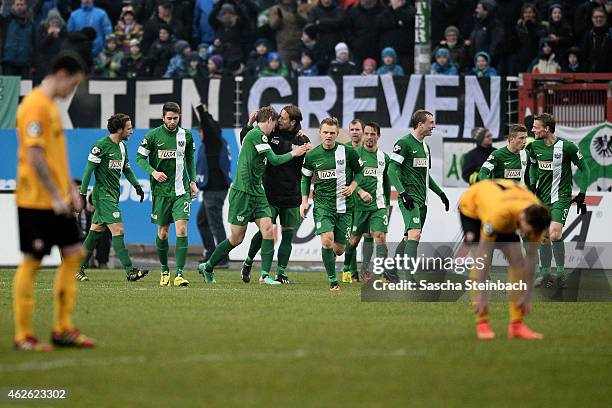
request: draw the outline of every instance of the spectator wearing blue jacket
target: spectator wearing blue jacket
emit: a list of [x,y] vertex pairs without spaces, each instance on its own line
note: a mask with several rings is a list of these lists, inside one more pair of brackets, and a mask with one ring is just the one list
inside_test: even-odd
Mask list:
[[102,9],[94,6],[94,0],[81,0],[81,7],[78,9],[72,12],[68,20],[68,31],[71,32],[79,31],[86,27],[90,27],[94,29],[96,33],[92,48],[92,54],[97,55],[103,50],[106,36],[112,33],[113,28],[110,20],[106,12]]
[[474,63],[475,67],[472,70],[472,74],[478,77],[489,77],[498,76],[496,70],[490,66],[490,55],[486,52],[482,51],[475,54]]
[[[200,123],[200,135],[201,143],[197,153],[196,166],[196,182],[198,189],[202,191],[202,201],[197,216],[197,224],[205,250],[204,256],[200,261],[205,262],[214,251],[217,244],[227,239],[223,219],[223,207],[231,181],[231,157],[228,145],[222,135],[222,131],[218,122],[214,120],[204,105],[200,104],[196,108]],[[217,264],[216,268],[229,266],[229,257]]]
[[35,36],[35,29],[28,11],[26,0],[15,0],[9,12],[0,15],[0,58],[3,75],[13,75],[29,78],[31,67]]
[[451,57],[449,49],[445,48],[438,48],[435,53],[435,61],[432,65],[431,70],[431,75],[458,75],[458,70]]
[[196,0],[194,9],[193,24],[193,35],[196,43],[205,43],[209,45],[213,43],[216,37],[215,30],[209,25],[209,16],[211,13],[215,0]]
[[381,75],[389,74],[395,76],[404,76],[404,71],[402,67],[397,64],[397,54],[392,47],[387,47],[382,50],[381,55],[382,65],[377,69],[376,74]]

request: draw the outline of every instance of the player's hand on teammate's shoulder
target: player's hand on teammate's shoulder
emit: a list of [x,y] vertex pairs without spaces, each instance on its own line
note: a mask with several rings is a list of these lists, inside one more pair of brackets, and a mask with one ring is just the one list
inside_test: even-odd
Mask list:
[[167,179],[167,175],[166,177],[165,173],[157,171],[153,171],[151,174],[154,179],[158,182],[165,182]]
[[358,193],[360,197],[364,202],[368,203],[372,201],[373,197],[366,191],[362,189],[361,188]]
[[310,150],[310,146],[312,146],[308,143],[297,147],[292,150],[291,153],[293,157],[298,157],[303,155]]

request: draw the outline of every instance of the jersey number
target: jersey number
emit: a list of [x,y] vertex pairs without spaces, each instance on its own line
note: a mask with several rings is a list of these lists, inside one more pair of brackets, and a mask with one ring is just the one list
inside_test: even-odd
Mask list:
[[185,202],[184,204],[184,208],[183,211],[186,213],[190,213],[191,202]]
[[383,223],[386,227],[388,224],[388,216],[386,213],[383,218]]

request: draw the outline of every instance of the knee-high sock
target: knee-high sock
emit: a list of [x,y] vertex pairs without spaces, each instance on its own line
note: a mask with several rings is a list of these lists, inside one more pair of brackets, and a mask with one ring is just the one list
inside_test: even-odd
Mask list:
[[230,251],[235,248],[228,239],[226,239],[217,245],[215,250],[209,259],[206,264],[206,270],[212,270],[216,264],[226,257],[227,257]]
[[329,283],[337,282],[335,267],[336,260],[336,256],[334,252],[333,248],[322,248],[322,258],[327,274]]
[[357,246],[353,246],[352,244],[348,243],[346,244],[345,250],[343,268],[343,272],[351,271],[352,273],[353,269],[353,258],[356,257],[356,252]]
[[102,232],[95,231],[90,229],[86,238],[83,243],[83,247],[85,252],[80,268],[81,271],[84,271],[86,269],[93,252],[96,247],[102,233]]
[[[522,321],[524,316],[524,310],[518,307],[518,302],[524,293],[523,291],[510,291],[510,302],[509,306],[510,322]],[[516,283],[520,281],[522,277],[522,268],[508,268],[508,283]],[[531,282],[527,282],[527,284],[531,284]]]
[[176,238],[175,252],[176,266],[175,277],[182,275],[186,260],[187,256],[188,248],[188,236],[182,236]]
[[560,276],[564,274],[565,258],[565,246],[563,240],[556,241],[552,241],[552,250],[556,265],[557,276]]
[[62,262],[58,268],[55,276],[54,289],[54,317],[53,332],[61,332],[74,328],[72,320],[72,311],[77,292],[77,282],[74,277],[79,267],[83,255],[80,253],[68,255],[63,258]]
[[245,260],[245,264],[249,266],[252,265],[253,261],[254,258],[261,248],[262,246],[262,242],[263,238],[261,233],[259,230],[253,237],[251,240],[247,257]]
[[[416,259],[417,255],[417,251],[419,243],[419,241],[413,240],[406,240],[405,254],[408,259]],[[416,270],[412,271],[410,267],[409,268],[406,272],[406,279],[410,278],[412,274],[416,273]],[[413,265],[412,261],[408,260],[408,266]]]
[[[488,308],[486,311],[481,314],[475,314],[475,319],[477,324],[480,323],[487,322],[488,320]],[[469,276],[471,281],[476,281],[477,279],[477,267],[473,266],[470,270]],[[470,293],[470,294],[471,299],[473,307],[476,303],[477,297],[477,291],[473,289],[472,289]]]
[[124,235],[118,235],[112,237],[112,244],[113,248],[123,267],[127,275],[131,274],[132,263],[127,250],[124,243]]
[[[25,258],[16,271],[13,282],[13,307],[15,330],[15,341],[23,340],[27,336],[33,334],[32,327],[32,315],[34,303],[33,292],[36,274],[41,262],[40,260],[31,258]],[[73,274],[72,280],[76,281]]]
[[273,259],[274,251],[274,239],[262,239],[261,250],[261,276],[264,277],[268,276],[271,269]]
[[368,267],[370,263],[374,251],[374,247],[373,238],[371,237],[365,237],[364,240],[362,247],[362,257],[363,255],[362,264],[362,271],[367,270]]
[[[397,260],[397,257],[403,258],[404,252],[405,254],[406,245],[407,241],[405,239],[401,239],[396,248],[394,256]],[[394,269],[389,273],[397,275],[399,278],[400,269],[398,269],[395,265]]]
[[164,272],[169,272],[168,261],[168,251],[169,253],[168,239],[162,239],[157,236],[156,241],[156,245],[158,257],[161,265]]
[[552,257],[552,246],[550,240],[540,245],[540,252],[539,254],[540,258],[541,274],[545,276],[550,274],[550,269]]
[[[388,255],[388,251],[387,244],[385,243],[381,244],[376,244],[376,258],[380,258],[384,260]],[[382,262],[384,261],[380,261],[378,262]]]
[[[352,254],[350,260],[350,268],[351,274],[353,277],[358,276],[357,267],[357,251],[355,250]],[[348,255],[345,255],[345,259],[346,257]]]
[[289,260],[292,249],[292,242],[294,231],[292,230],[283,230],[282,233],[282,238],[278,249],[277,258],[278,265],[277,274],[284,274]]

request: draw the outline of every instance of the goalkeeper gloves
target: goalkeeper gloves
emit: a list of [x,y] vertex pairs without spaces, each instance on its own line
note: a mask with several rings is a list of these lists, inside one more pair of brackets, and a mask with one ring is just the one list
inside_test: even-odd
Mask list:
[[145,194],[141,186],[139,185],[135,187],[135,189],[137,194],[140,198],[140,202],[142,203],[144,199]]
[[581,192],[575,196],[572,201],[576,203],[577,207],[577,213],[580,214],[585,214],[587,211],[586,205],[584,202],[585,198],[585,194]]
[[440,198],[443,203],[445,207],[445,211],[449,212],[450,203],[445,193],[442,193],[440,196]]
[[405,191],[404,191],[400,193],[400,198],[403,204],[407,210],[411,211],[415,206],[413,201],[409,194]]

